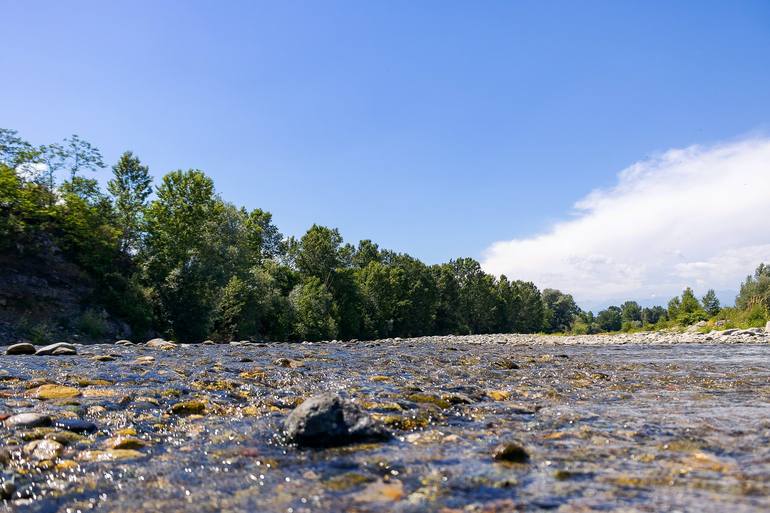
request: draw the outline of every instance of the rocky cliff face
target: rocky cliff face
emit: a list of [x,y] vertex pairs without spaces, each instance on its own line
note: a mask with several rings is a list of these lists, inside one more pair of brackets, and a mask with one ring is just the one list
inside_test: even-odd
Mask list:
[[28,251],[23,254],[15,252],[0,253],[0,344],[28,339],[40,343],[62,340],[94,341],[126,334],[127,327],[111,317],[92,301],[93,287],[88,278],[76,265],[68,261],[54,245],[42,243],[34,253]]

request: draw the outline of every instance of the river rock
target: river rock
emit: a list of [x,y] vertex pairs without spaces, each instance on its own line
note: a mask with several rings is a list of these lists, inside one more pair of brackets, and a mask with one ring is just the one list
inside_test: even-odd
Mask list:
[[494,460],[512,463],[525,463],[529,461],[529,454],[520,444],[513,442],[502,444],[496,447],[493,453]]
[[38,387],[35,391],[34,395],[37,399],[46,400],[68,399],[80,396],[81,392],[77,388],[53,384],[45,384]]
[[39,439],[31,442],[24,446],[23,451],[26,454],[31,456],[34,460],[52,460],[60,456],[64,448],[62,444],[56,441],[48,439]]
[[115,342],[115,345],[126,346],[131,346],[135,344],[129,340],[123,339]]
[[9,475],[2,475],[0,478],[0,499],[4,500],[8,500],[12,498],[17,489],[15,481],[15,476]]
[[97,429],[97,425],[93,422],[81,419],[60,419],[54,422],[54,427],[69,431],[76,433],[94,433]]
[[[66,355],[64,354],[72,355],[77,354],[76,348],[72,344],[61,342],[42,347],[36,351],[35,355]],[[67,350],[63,352],[59,350]]]
[[325,393],[309,398],[291,412],[284,424],[285,434],[289,441],[305,447],[327,447],[345,445],[351,443],[387,440],[391,435],[382,425],[375,421],[355,404],[335,394]]
[[6,355],[26,355],[35,354],[36,350],[33,344],[24,342],[26,343],[19,343],[9,346],[6,350]]
[[9,450],[5,448],[0,448],[0,466],[6,466],[10,463],[11,459],[11,455]]
[[178,415],[185,415],[204,414],[207,408],[205,402],[198,400],[190,400],[173,404],[171,408],[171,413]]
[[167,341],[161,338],[156,338],[148,341],[145,345],[148,347],[161,350],[170,350],[176,348],[178,344],[172,343],[174,342]]
[[49,416],[37,413],[21,413],[10,417],[5,420],[6,427],[13,428],[25,428],[46,427],[51,425],[52,421]]

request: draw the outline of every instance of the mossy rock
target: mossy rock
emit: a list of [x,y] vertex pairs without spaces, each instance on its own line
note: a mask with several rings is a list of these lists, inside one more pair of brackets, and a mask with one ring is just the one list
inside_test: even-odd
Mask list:
[[178,415],[191,415],[198,414],[198,415],[206,413],[207,407],[206,402],[198,400],[191,400],[174,404],[171,408],[171,413]]
[[333,477],[323,483],[325,488],[332,491],[345,491],[358,486],[374,481],[373,477],[355,472],[348,472]]
[[38,387],[33,394],[35,398],[43,400],[52,400],[69,399],[80,396],[81,392],[77,388],[53,384],[46,384]]
[[442,409],[447,409],[452,405],[451,402],[436,395],[420,393],[413,393],[406,396],[405,397],[407,400],[418,403],[432,404],[437,406]]

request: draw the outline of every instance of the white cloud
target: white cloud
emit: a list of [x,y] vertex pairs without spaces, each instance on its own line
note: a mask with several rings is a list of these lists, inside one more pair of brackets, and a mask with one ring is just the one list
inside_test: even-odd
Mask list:
[[510,278],[531,280],[541,287],[557,288],[570,293],[583,305],[603,305],[625,299],[648,300],[656,298],[662,303],[689,285],[696,289],[736,290],[743,279],[762,261],[770,262],[770,138],[755,138],[722,145],[671,150],[655,158],[637,163],[619,173],[617,184],[611,188],[594,191],[575,204],[575,216],[534,237],[494,243],[485,253],[482,265],[487,272],[506,275]]

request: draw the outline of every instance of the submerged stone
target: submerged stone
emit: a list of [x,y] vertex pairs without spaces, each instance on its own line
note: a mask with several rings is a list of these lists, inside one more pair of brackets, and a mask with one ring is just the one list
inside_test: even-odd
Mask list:
[[60,443],[56,441],[48,439],[42,439],[33,441],[24,446],[24,453],[31,456],[35,460],[52,460],[58,457],[62,453],[64,446]]
[[60,419],[54,422],[54,427],[55,427],[76,433],[94,433],[97,429],[97,425],[93,422],[81,419]]
[[105,446],[111,449],[124,449],[137,450],[148,446],[148,443],[143,440],[129,436],[119,436],[105,441]]
[[305,447],[329,447],[361,442],[382,441],[389,439],[391,435],[381,424],[373,419],[353,403],[334,394],[324,393],[309,398],[291,412],[284,424],[285,434],[289,441]]
[[85,451],[79,454],[77,459],[81,461],[99,462],[117,460],[132,459],[145,456],[144,454],[136,450],[128,449],[109,449],[104,451],[94,450]]
[[191,400],[174,404],[171,408],[171,412],[177,415],[184,415],[201,414],[205,413],[206,409],[206,403],[202,401],[196,400]]
[[493,453],[494,460],[514,463],[524,463],[528,462],[530,458],[528,452],[519,444],[514,442],[502,444],[496,447]]

